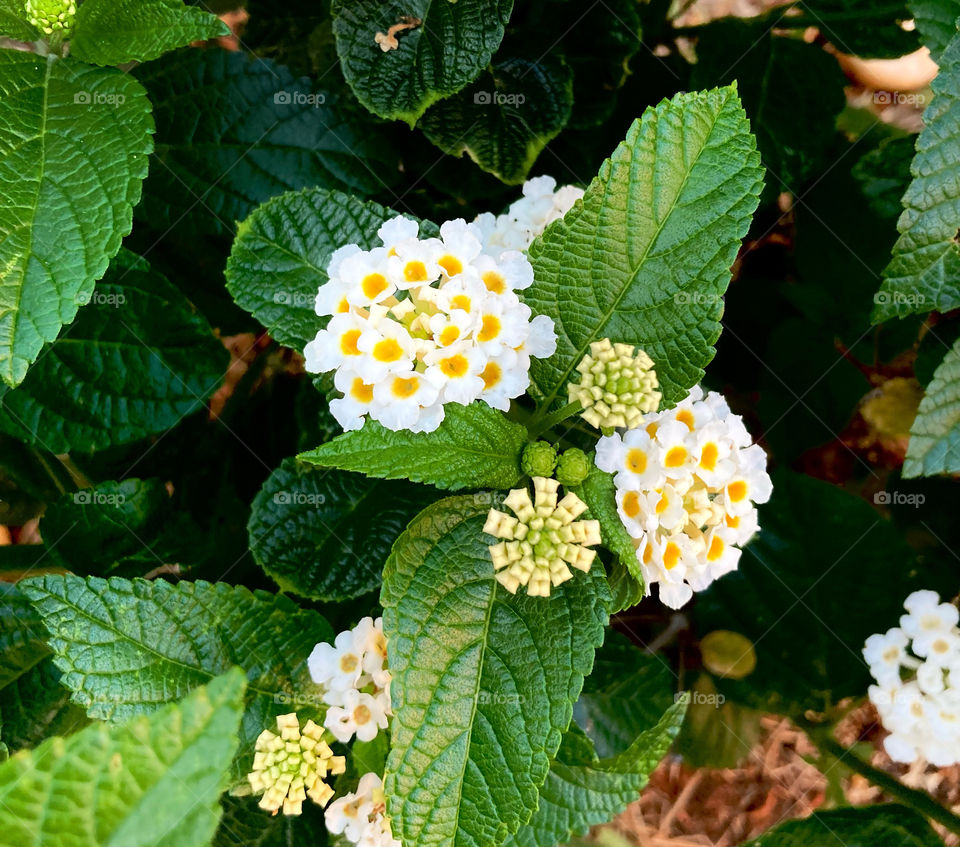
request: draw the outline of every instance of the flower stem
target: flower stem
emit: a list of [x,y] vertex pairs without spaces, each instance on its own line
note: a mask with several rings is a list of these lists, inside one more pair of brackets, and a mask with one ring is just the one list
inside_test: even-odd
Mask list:
[[818,745],[830,755],[857,773],[865,777],[890,796],[909,806],[928,818],[942,825],[952,832],[960,834],[960,816],[955,814],[935,800],[926,792],[906,786],[890,774],[875,767],[859,757],[856,753],[825,734],[816,740]]
[[579,401],[575,401],[562,407],[555,412],[542,418],[536,415],[530,423],[529,432],[531,438],[536,438],[581,411],[583,407]]

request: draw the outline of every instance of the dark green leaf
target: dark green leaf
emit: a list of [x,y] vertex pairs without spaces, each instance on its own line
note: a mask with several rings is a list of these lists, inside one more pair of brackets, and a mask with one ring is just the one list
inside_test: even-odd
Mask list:
[[3,743],[12,751],[35,747],[52,735],[68,735],[89,723],[85,710],[71,702],[70,691],[61,684],[61,674],[49,656],[0,690],[0,715]]
[[960,472],[960,339],[947,352],[927,388],[910,431],[910,439],[903,469],[903,476],[907,478],[937,474],[954,474]]
[[849,847],[942,847],[943,842],[933,831],[924,818],[912,809],[897,805],[880,805],[862,808],[846,808],[816,813],[806,819],[789,821],[748,843],[747,847],[835,847],[839,844]]
[[914,154],[915,136],[886,138],[879,146],[865,155],[857,162],[852,171],[873,211],[885,218],[897,218],[902,210],[901,200],[911,180],[910,167]]
[[50,654],[46,644],[47,633],[39,615],[35,612],[28,599],[16,586],[7,582],[0,582],[0,688],[7,686],[46,658]]
[[31,42],[40,38],[41,34],[30,24],[25,19],[24,0],[0,0],[0,35],[26,42]]
[[914,19],[923,44],[928,47],[934,61],[939,61],[940,55],[957,31],[956,21],[960,15],[960,2],[956,0],[910,0],[908,5]]
[[912,19],[912,14],[904,0],[892,3],[887,0],[801,0],[798,6],[809,20],[809,25],[818,28],[822,35],[840,51],[865,57],[893,58],[913,52],[919,45],[916,31],[906,31],[901,24]]

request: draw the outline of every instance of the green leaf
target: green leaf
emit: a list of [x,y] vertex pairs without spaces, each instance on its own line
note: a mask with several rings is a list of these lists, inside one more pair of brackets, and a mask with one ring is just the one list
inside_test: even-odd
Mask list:
[[915,136],[886,138],[879,146],[862,157],[852,168],[852,172],[873,211],[884,218],[897,218],[902,210],[901,199],[911,180],[910,167],[914,154]]
[[309,467],[288,458],[269,478],[254,499],[248,529],[251,550],[256,561],[282,589],[311,599],[338,601],[360,596],[380,587],[382,568],[394,541],[417,513],[436,498],[434,490],[401,482],[372,480],[358,474]]
[[556,324],[559,345],[554,356],[532,362],[533,393],[547,409],[557,397],[566,398],[566,384],[593,341],[602,337],[639,346],[653,358],[666,404],[676,403],[702,376],[704,367],[714,355],[713,345],[719,335],[722,299],[741,240],[745,235],[762,186],[762,168],[734,86],[706,92],[684,93],[646,110],[588,188],[585,197],[561,220],[554,223],[532,244],[529,253],[536,279],[524,298],[534,312],[550,316]]
[[[384,118],[405,120],[412,127],[428,107],[438,100],[456,93],[477,77],[499,47],[513,6],[513,0],[410,0],[333,0],[331,7],[334,18],[333,29],[344,75],[359,100],[367,109]],[[404,18],[420,21],[417,25],[397,34],[398,48],[384,52],[375,40],[378,32],[386,33]]]
[[189,697],[150,716],[136,718],[123,727],[95,724],[68,738],[51,737],[34,751],[22,751],[0,766],[0,802],[5,810],[3,843],[27,847],[68,843],[74,847],[101,847],[105,845],[176,845],[180,847],[206,847],[221,815],[217,799],[226,786],[226,772],[237,745],[237,728],[241,717],[244,680],[241,672],[233,671],[194,691]]
[[910,0],[908,5],[923,43],[930,50],[931,58],[939,62],[941,54],[957,31],[956,21],[960,15],[960,0]]
[[[862,695],[871,679],[860,652],[867,637],[885,626],[895,625],[902,611],[902,598],[916,588],[930,587],[931,574],[917,572],[914,554],[897,528],[861,499],[827,483],[795,473],[775,473],[772,500],[758,508],[761,531],[745,549],[737,571],[719,580],[699,596],[695,610],[696,630],[702,634],[718,628],[740,633],[753,643],[757,656],[756,669],[742,680],[717,680],[721,694],[767,711],[794,713],[809,709],[821,712],[844,697]],[[851,598],[868,598],[870,602],[851,602]]]
[[572,836],[585,835],[591,826],[609,822],[639,796],[651,773],[666,753],[680,729],[684,715],[684,703],[678,703],[668,709],[656,726],[641,733],[626,751],[610,759],[598,760],[588,739],[572,740],[576,733],[568,734],[541,790],[539,807],[530,822],[504,843],[508,847],[551,847],[568,841]]
[[[0,714],[3,743],[12,751],[36,746],[52,735],[68,735],[90,723],[83,708],[72,703],[69,690],[61,684],[61,674],[49,656],[0,690]],[[47,650],[45,643],[41,649]]]
[[603,545],[614,555],[615,559],[610,578],[610,584],[613,601],[610,614],[619,612],[640,602],[646,594],[645,582],[637,558],[633,540],[627,532],[617,510],[615,495],[616,491],[612,475],[600,470],[593,464],[590,474],[578,488],[577,493],[589,507],[590,516],[600,522]]
[[297,706],[302,717],[319,717],[306,660],[316,643],[333,638],[329,624],[317,613],[298,609],[289,599],[222,583],[150,581],[50,575],[19,583],[39,613],[51,635],[49,642],[66,685],[92,718],[118,722],[155,711],[237,664],[244,669],[248,679],[246,711],[241,727],[239,757],[234,773],[238,779],[249,772],[255,739],[277,714],[285,713],[301,696],[311,701]]
[[805,819],[788,821],[750,842],[744,847],[835,847],[841,843],[845,847],[942,847],[943,843],[920,814],[908,807],[892,804],[856,808],[845,808],[816,813]]
[[5,36],[19,41],[30,42],[40,39],[41,35],[34,27],[25,20],[24,0],[0,0],[0,36]]
[[183,417],[199,409],[220,384],[230,358],[208,324],[182,294],[140,258],[122,250],[78,315],[76,320],[43,354],[17,389],[0,388],[0,430],[54,453],[99,450],[132,442],[170,428]]
[[288,69],[269,60],[252,58],[236,51],[185,49],[165,56],[134,70],[151,97],[157,122],[156,150],[138,216],[153,228],[161,230],[177,225],[204,232],[231,234],[237,222],[247,217],[257,205],[287,190],[318,186],[368,194],[387,188],[399,179],[396,152],[381,132],[354,111],[340,105],[333,95],[314,88],[309,80],[295,78]]
[[937,368],[922,400],[910,431],[910,437],[902,475],[907,478],[937,474],[951,474],[960,472],[960,339],[946,354],[943,360]]
[[947,311],[960,306],[960,248],[957,223],[960,218],[960,109],[960,34],[956,34],[941,56],[939,73],[931,85],[934,95],[932,102],[923,113],[924,128],[917,139],[916,152],[911,168],[913,179],[902,199],[904,210],[898,222],[899,238],[893,249],[893,258],[884,272],[884,280],[875,298],[876,305],[872,317],[874,323],[919,312]]
[[359,430],[347,432],[311,451],[300,454],[299,459],[312,464],[358,472],[381,479],[405,479],[431,484],[443,489],[483,488],[506,489],[514,487],[521,478],[520,457],[528,439],[524,427],[507,419],[502,413],[479,401],[468,406],[450,403],[445,406],[445,419],[436,431],[429,433],[388,430],[376,421],[369,421]]
[[[763,164],[770,174],[766,189],[771,198],[781,191],[799,191],[803,183],[834,161],[831,157],[836,118],[845,106],[844,87],[846,80],[835,58],[820,47],[791,37],[774,36],[765,20],[753,23],[730,19],[722,19],[701,29],[697,45],[697,63],[693,69],[690,86],[696,88],[739,81],[738,90],[757,142]],[[743,57],[735,63],[731,57]]]
[[132,225],[132,209],[140,197],[141,183],[147,172],[147,155],[152,150],[150,105],[141,86],[133,78],[113,69],[97,69],[71,59],[59,59],[11,50],[0,50],[0,131],[5,140],[0,146],[0,184],[4,200],[0,215],[0,377],[11,386],[20,383],[45,342],[53,341],[62,326],[73,320],[79,305],[87,299]]
[[231,34],[230,29],[214,15],[195,7],[185,6],[182,0],[84,0],[77,10],[73,36],[70,42],[70,54],[79,60],[99,65],[118,65],[133,61],[144,62],[158,57],[168,51],[188,45],[193,42]]
[[50,506],[42,518],[40,526],[43,536],[52,543],[51,558],[62,563],[74,573],[88,573],[92,570],[99,575],[104,575],[116,565],[139,564],[141,574],[166,563],[154,550],[154,542],[163,523],[168,519],[170,498],[163,481],[157,478],[145,480],[129,478],[120,482],[107,481],[90,488],[64,495]]
[[346,244],[355,243],[365,250],[381,244],[376,232],[382,223],[398,214],[387,208],[335,190],[311,188],[283,194],[258,207],[239,227],[226,268],[227,287],[239,306],[252,314],[279,343],[301,351],[328,320],[315,314],[314,304],[318,289],[328,280],[326,269],[333,251]]
[[538,805],[538,791],[572,716],[572,706],[593,663],[594,649],[602,642],[608,596],[603,572],[598,566],[555,589],[550,599],[509,594],[495,580],[483,528],[486,512],[499,501],[492,494],[450,497],[425,509],[398,540],[385,569],[381,598],[393,685],[392,744],[387,766],[386,788],[394,835],[408,847],[432,844],[497,844],[527,821]]
[[554,59],[545,58],[535,61],[522,58],[503,58],[492,64],[470,85],[458,94],[431,107],[422,118],[419,125],[429,140],[446,153],[455,156],[466,154],[483,170],[493,174],[507,184],[522,184],[542,150],[565,126],[573,110],[573,74],[568,66]]
[[[809,25],[817,28],[825,39],[829,40],[839,51],[864,57],[895,58],[915,51],[919,46],[916,32],[904,30],[902,23],[911,19],[912,15],[904,0],[802,0],[796,7],[804,12]],[[772,14],[777,23],[784,13],[784,9],[775,9]],[[773,20],[768,25],[777,25]]]
[[0,582],[0,689],[10,684],[43,660],[49,653],[46,643],[47,634],[39,615],[35,612],[28,599],[16,586],[7,582]]
[[234,797],[225,795],[221,800],[223,815],[211,847],[290,847],[294,845],[321,847],[329,842],[322,809],[313,802],[305,802],[301,816],[272,815],[259,808],[257,798],[245,797]]

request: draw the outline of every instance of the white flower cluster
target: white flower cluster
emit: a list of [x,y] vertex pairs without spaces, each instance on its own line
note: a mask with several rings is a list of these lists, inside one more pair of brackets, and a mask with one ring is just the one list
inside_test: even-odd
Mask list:
[[736,569],[742,547],[758,529],[756,504],[768,501],[773,487],[766,471],[767,456],[760,446],[754,444],[740,417],[732,413],[722,395],[696,388],[672,410],[645,414],[639,427],[599,439],[595,460],[598,468],[615,474],[616,496],[620,518],[634,541],[640,566],[647,584],[659,583],[659,599],[670,608],[679,608],[721,575]]
[[367,773],[361,778],[356,792],[347,794],[331,803],[325,812],[325,821],[328,831],[336,835],[343,834],[351,843],[369,847],[401,847],[401,842],[392,836],[389,819],[385,817],[385,798],[380,777],[374,773]]
[[550,357],[557,347],[553,321],[547,316],[534,317],[515,292],[532,284],[534,271],[523,253],[506,250],[495,257],[484,253],[480,228],[459,219],[442,224],[439,238],[419,238],[419,224],[399,216],[384,223],[377,232],[383,245],[367,251],[352,243],[335,251],[327,269],[329,279],[319,290],[315,306],[318,315],[331,317],[326,327],[305,347],[306,369],[312,372],[335,371],[334,384],[344,396],[331,402],[330,410],[345,430],[360,429],[367,415],[390,430],[433,431],[443,422],[445,403],[469,404],[479,398],[496,409],[507,410],[511,399],[527,390],[531,356]]
[[939,768],[960,763],[960,633],[958,608],[950,603],[941,603],[937,592],[922,589],[909,595],[903,604],[908,613],[900,617],[900,626],[869,637],[862,652],[876,681],[869,689],[869,697],[876,707],[883,725],[890,733],[883,742],[886,752],[896,762],[911,763],[921,758]]
[[540,176],[527,181],[522,188],[523,196],[512,204],[506,213],[498,216],[488,213],[481,214],[474,220],[482,233],[485,253],[496,255],[507,250],[525,251],[536,237],[540,235],[550,223],[562,217],[584,194],[584,190],[570,185],[556,189],[556,180],[548,176]]
[[386,667],[386,640],[382,627],[382,618],[364,617],[354,629],[342,632],[336,636],[334,644],[318,643],[307,660],[312,680],[323,688],[323,700],[329,707],[323,724],[338,741],[347,744],[355,734],[360,741],[371,741],[381,729],[386,729],[391,710],[390,693],[391,674]]

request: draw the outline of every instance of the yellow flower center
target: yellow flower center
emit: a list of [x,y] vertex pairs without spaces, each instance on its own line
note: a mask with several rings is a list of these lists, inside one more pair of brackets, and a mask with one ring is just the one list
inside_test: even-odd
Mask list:
[[373,717],[368,706],[361,704],[354,709],[353,714],[354,722],[359,726],[368,723]]
[[372,402],[373,396],[373,386],[365,383],[358,377],[351,382],[350,395],[356,400],[362,403],[368,404]]
[[676,415],[676,419],[686,425],[691,432],[694,428],[694,415],[690,409],[681,409]]
[[428,278],[426,266],[422,261],[414,260],[406,263],[404,267],[404,277],[407,282],[425,282]]
[[337,306],[336,311],[338,313],[346,313],[350,311],[350,305],[346,297],[343,297]]
[[727,526],[734,529],[739,527],[740,520],[740,516],[735,516],[727,515],[725,519]]
[[373,350],[373,357],[378,361],[386,363],[397,361],[402,357],[403,351],[399,343],[395,339],[389,338],[380,341],[375,344]]
[[448,277],[452,277],[462,272],[463,266],[460,260],[456,257],[448,254],[442,257],[437,261]]
[[471,298],[466,295],[460,294],[461,295],[456,295],[450,300],[451,309],[460,309],[469,313],[472,303]]
[[747,485],[745,481],[739,480],[732,483],[728,486],[728,494],[732,502],[737,502],[742,501],[747,495]]
[[342,673],[350,673],[354,671],[359,664],[359,658],[354,654],[348,653],[341,657],[339,664]]
[[718,459],[719,451],[717,445],[711,442],[704,445],[701,454],[700,467],[709,472],[714,472]]
[[408,398],[416,394],[419,386],[419,379],[415,377],[405,378],[396,377],[391,384],[391,391],[394,396],[403,399]]
[[480,374],[481,379],[483,380],[485,389],[489,389],[495,386],[501,381],[502,375],[502,369],[496,362],[488,362],[484,369]]
[[496,271],[487,271],[482,274],[482,279],[488,291],[498,294],[502,294],[506,289],[506,283],[504,277]]
[[680,467],[687,461],[688,452],[685,447],[680,446],[676,446],[669,449],[666,454],[664,461],[665,466],[669,468],[675,468]]
[[477,335],[477,340],[482,343],[493,340],[500,334],[501,328],[501,322],[499,318],[493,315],[484,315],[482,319],[482,325],[480,330]]
[[667,543],[665,548],[663,557],[664,567],[669,570],[676,566],[679,562],[681,554],[680,547],[673,541]]
[[340,345],[341,352],[346,355],[361,355],[357,345],[358,340],[362,331],[355,329],[350,329],[341,336]]
[[722,539],[718,536],[714,535],[706,555],[707,560],[713,562],[721,558],[725,548],[725,545]]
[[648,459],[646,454],[642,449],[634,448],[628,451],[626,458],[626,466],[628,470],[634,473],[640,474],[646,471]]
[[364,294],[368,299],[372,300],[378,296],[388,288],[388,283],[385,277],[379,273],[371,273],[364,277],[361,283],[361,288]]
[[442,373],[449,378],[458,378],[462,377],[467,373],[469,365],[467,358],[461,354],[457,354],[448,358],[440,360],[439,365]]
[[639,514],[640,510],[639,496],[637,492],[633,491],[628,491],[624,496],[622,505],[625,514],[630,518],[634,518]]
[[439,336],[439,343],[445,347],[455,342],[460,337],[460,331],[458,327],[453,325],[447,325],[441,332]]

